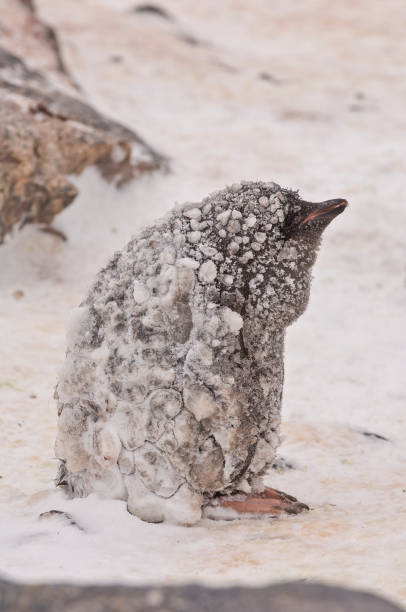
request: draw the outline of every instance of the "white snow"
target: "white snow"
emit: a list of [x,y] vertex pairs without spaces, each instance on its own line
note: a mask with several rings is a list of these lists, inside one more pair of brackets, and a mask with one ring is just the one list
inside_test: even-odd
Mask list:
[[[28,225],[0,248],[1,412],[0,479],[0,572],[21,580],[152,582],[260,583],[291,579],[322,580],[377,591],[400,602],[406,602],[404,574],[406,545],[405,432],[405,234],[404,179],[406,172],[404,133],[405,74],[404,3],[400,0],[366,3],[274,2],[255,0],[249,3],[171,0],[171,10],[183,27],[211,45],[190,48],[159,21],[129,16],[132,0],[73,0],[69,3],[36,0],[43,17],[58,28],[66,62],[93,102],[106,112],[139,130],[144,138],[171,158],[172,173],[144,177],[118,192],[92,169],[76,180],[81,193],[77,201],[56,219],[54,226],[68,234],[67,243]],[[90,498],[69,500],[53,489],[56,418],[53,394],[58,368],[64,357],[66,320],[71,309],[78,306],[95,273],[140,226],[167,212],[175,201],[198,201],[212,190],[247,179],[259,178],[298,189],[306,200],[347,197],[351,205],[324,234],[307,311],[288,332],[281,455],[297,469],[269,473],[266,483],[295,495],[313,508],[309,514],[270,521],[204,522],[193,528],[145,524],[126,512],[125,502]],[[51,520],[38,521],[38,513],[52,509],[67,510],[85,531]],[[388,441],[362,435],[366,430],[387,437]],[[123,56],[120,64],[109,61],[113,53]],[[261,72],[269,73],[271,81],[258,77]],[[23,290],[21,300],[12,296]]]
[[188,234],[188,239],[191,243],[195,244],[198,243],[201,237],[201,232],[197,230],[189,233]]
[[247,218],[245,222],[248,228],[249,227],[253,227],[256,223],[256,219],[255,215],[250,214]]
[[200,209],[195,207],[196,208],[189,209],[184,211],[183,214],[190,219],[200,219],[201,215],[201,211]]
[[242,255],[241,260],[244,263],[248,262],[248,261],[254,257],[254,256],[251,250],[248,250]]
[[199,268],[199,263],[195,260],[191,258],[186,257],[184,258],[180,258],[176,260],[176,265],[179,267],[185,267],[191,269],[195,269]]
[[222,309],[221,314],[224,322],[232,333],[237,333],[242,328],[243,324],[243,320],[240,314],[234,311],[227,307]]
[[226,210],[216,216],[218,217],[216,217],[219,223],[224,226],[226,225],[230,216],[231,212],[230,210]]
[[217,275],[217,269],[215,264],[212,260],[208,259],[200,266],[199,273],[199,278],[202,282],[206,283],[210,283],[214,281]]
[[210,418],[216,412],[217,408],[216,404],[213,400],[212,396],[208,392],[202,391],[198,392],[194,389],[192,393],[188,393],[188,390],[186,389],[185,394],[185,405],[188,411],[192,413],[198,421],[200,421],[206,418]]
[[239,249],[239,245],[236,241],[232,241],[228,244],[228,248],[230,252],[231,253],[237,253]]
[[81,333],[85,333],[87,328],[86,322],[88,317],[89,311],[88,307],[84,306],[80,306],[72,309],[69,314],[67,323],[66,328],[66,341],[69,348],[69,340],[76,335],[80,335]]
[[145,302],[149,299],[150,295],[150,294],[147,288],[143,283],[139,281],[135,281],[134,283],[133,294],[135,302],[140,304]]

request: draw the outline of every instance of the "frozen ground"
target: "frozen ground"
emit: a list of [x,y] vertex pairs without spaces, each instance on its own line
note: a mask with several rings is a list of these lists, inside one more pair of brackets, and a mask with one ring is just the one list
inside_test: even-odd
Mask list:
[[[43,17],[58,28],[68,65],[95,104],[139,130],[150,143],[171,157],[173,173],[146,178],[119,193],[90,170],[78,180],[82,196],[54,222],[68,236],[68,243],[28,226],[0,249],[1,414],[0,481],[0,571],[13,578],[28,580],[123,581],[130,583],[203,581],[210,584],[261,583],[285,579],[325,580],[353,587],[370,588],[400,602],[406,602],[405,361],[406,252],[404,183],[406,174],[405,6],[403,0],[327,2],[212,0],[196,3],[180,0],[162,2],[174,20],[128,12],[134,0],[36,0]],[[168,209],[176,201],[199,199],[209,191],[243,178],[273,180],[299,190],[306,199],[348,198],[351,207],[328,228],[316,268],[310,307],[288,334],[282,455],[297,469],[269,474],[268,483],[296,495],[313,508],[309,514],[272,521],[206,522],[195,528],[147,525],[128,515],[122,502],[89,499],[68,501],[53,490],[55,419],[53,388],[65,348],[64,328],[70,309],[77,305],[96,269],[142,225]],[[84,530],[55,518],[37,520],[40,511],[66,509]],[[362,434],[366,431],[386,437],[387,441]]]

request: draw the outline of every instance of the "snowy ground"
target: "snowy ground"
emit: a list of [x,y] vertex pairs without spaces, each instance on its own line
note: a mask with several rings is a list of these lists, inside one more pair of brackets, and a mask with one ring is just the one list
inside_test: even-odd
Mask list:
[[[406,253],[404,184],[406,173],[405,6],[403,0],[337,2],[285,0],[207,0],[197,3],[180,0],[162,2],[174,20],[128,12],[134,0],[36,0],[42,16],[58,28],[66,59],[75,77],[98,107],[136,128],[154,146],[171,158],[173,174],[148,177],[118,193],[91,169],[77,180],[82,195],[54,224],[68,235],[68,243],[28,226],[0,249],[0,323],[1,345],[0,396],[0,502],[0,572],[24,580],[124,581],[130,583],[203,581],[210,584],[261,583],[285,579],[325,580],[353,587],[367,588],[406,603],[405,360]],[[351,207],[328,228],[316,268],[310,307],[288,333],[282,455],[297,469],[269,475],[268,483],[296,495],[313,508],[309,514],[272,521],[206,522],[195,528],[148,525],[127,514],[123,502],[89,499],[68,501],[53,490],[55,421],[53,390],[65,347],[64,328],[70,309],[77,305],[95,271],[137,228],[168,209],[176,201],[199,199],[210,191],[243,178],[271,180],[299,190],[306,199],[348,198]],[[37,520],[40,511],[66,509],[84,530],[55,518]],[[365,431],[378,433],[389,440],[362,435]]]

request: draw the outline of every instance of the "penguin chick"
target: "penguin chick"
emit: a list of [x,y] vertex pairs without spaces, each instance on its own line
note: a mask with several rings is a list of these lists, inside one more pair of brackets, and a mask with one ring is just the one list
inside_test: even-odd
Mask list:
[[324,228],[348,205],[342,198],[315,204],[303,201],[296,192],[284,189],[272,182],[241,182],[211,195],[199,203],[179,206],[160,221],[142,231],[98,273],[94,285],[73,316],[68,333],[68,349],[56,392],[59,419],[55,453],[60,460],[58,480],[72,496],[85,496],[92,492],[127,500],[128,510],[145,521],[194,524],[204,515],[226,517],[229,512],[245,516],[297,512],[306,507],[292,498],[262,485],[262,477],[274,460],[278,445],[283,377],[284,330],[305,310],[309,296],[311,273]]

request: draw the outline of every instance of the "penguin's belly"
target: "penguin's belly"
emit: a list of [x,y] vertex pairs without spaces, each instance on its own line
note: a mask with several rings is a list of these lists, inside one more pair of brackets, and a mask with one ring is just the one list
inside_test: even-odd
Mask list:
[[[194,392],[197,396],[196,403],[193,409],[193,394],[191,398],[190,389],[184,393],[186,398],[184,412],[175,424],[174,433],[179,445],[172,455],[170,460],[184,472],[189,483],[193,488],[201,492],[212,493],[223,490],[241,479],[249,464],[254,454],[258,437],[258,427],[249,421],[247,415],[237,401],[233,404],[224,402],[219,396],[217,403],[217,410],[215,414],[196,420],[197,406],[202,410],[202,400],[195,388]],[[203,390],[200,395],[206,395]]]
[[263,432],[264,422],[255,420],[246,398],[226,386],[214,394],[205,387],[186,382],[180,391],[173,387],[155,388],[149,392],[142,403],[119,401],[111,420],[127,454],[131,453],[133,470],[140,474],[149,490],[166,497],[174,492],[181,482],[186,482],[196,491],[209,494],[229,488],[241,480],[252,462]]

